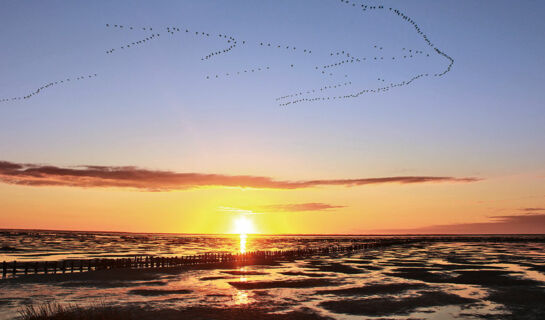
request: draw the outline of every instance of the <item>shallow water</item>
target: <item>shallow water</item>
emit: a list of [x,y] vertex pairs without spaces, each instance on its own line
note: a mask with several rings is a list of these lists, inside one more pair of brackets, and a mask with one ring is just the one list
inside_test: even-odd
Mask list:
[[[122,306],[135,306],[148,309],[176,309],[199,306],[207,308],[267,310],[268,313],[283,313],[296,310],[312,311],[319,315],[336,319],[373,319],[377,318],[400,319],[496,319],[515,314],[515,318],[527,319],[544,312],[545,284],[543,269],[545,262],[545,243],[464,243],[460,242],[402,245],[337,256],[318,256],[268,265],[248,266],[232,269],[196,270],[126,274],[116,279],[116,269],[106,278],[101,276],[80,278],[78,274],[33,280],[11,279],[0,281],[0,319],[14,318],[24,304],[52,302],[73,303],[83,306],[100,302]],[[237,237],[154,235],[98,234],[46,234],[12,235],[2,238],[2,245],[22,249],[3,253],[6,260],[51,260],[63,257],[82,258],[144,254],[187,254],[208,251],[237,252],[243,249],[241,239]],[[364,241],[370,237],[263,237],[246,238],[245,250],[285,249],[333,244],[348,244],[354,241]],[[529,298],[513,299],[522,292],[526,292]]]
[[70,259],[82,259],[124,257],[147,255],[174,256],[200,254],[208,252],[238,253],[242,250],[246,251],[265,250],[288,250],[300,248],[319,247],[333,245],[349,245],[355,242],[363,242],[379,237],[369,236],[359,236],[355,237],[337,236],[249,236],[242,238],[238,235],[199,235],[153,234],[106,233],[51,231],[0,231],[0,261],[50,261]]

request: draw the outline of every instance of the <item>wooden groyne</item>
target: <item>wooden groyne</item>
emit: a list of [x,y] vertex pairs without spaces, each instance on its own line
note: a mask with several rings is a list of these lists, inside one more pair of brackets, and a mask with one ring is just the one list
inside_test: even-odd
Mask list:
[[394,245],[421,244],[432,242],[486,242],[501,243],[524,242],[545,242],[545,236],[505,237],[476,237],[460,236],[456,237],[444,236],[442,237],[405,237],[370,240],[362,244],[363,239],[357,239],[358,243],[345,246],[336,245],[324,247],[287,250],[263,251],[255,251],[235,254],[229,253],[206,253],[198,255],[191,255],[171,257],[147,256],[136,256],[128,258],[88,259],[53,261],[22,262],[14,261],[2,263],[2,278],[12,277],[31,274],[50,274],[84,272],[113,269],[147,269],[192,266],[198,266],[230,264],[242,264],[246,265],[268,263],[275,261],[295,259],[300,259],[310,256],[347,253],[369,249],[385,247]]

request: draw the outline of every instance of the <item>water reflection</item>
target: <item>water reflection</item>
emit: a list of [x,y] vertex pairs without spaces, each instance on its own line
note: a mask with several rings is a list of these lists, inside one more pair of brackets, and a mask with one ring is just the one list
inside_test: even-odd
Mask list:
[[[423,286],[389,294],[377,292],[377,298],[392,299],[399,303],[410,304],[412,300],[433,291],[481,301],[476,303],[442,307],[433,305],[426,309],[414,311],[412,306],[407,307],[409,315],[397,316],[394,309],[384,308],[384,313],[391,313],[387,319],[425,319],[429,320],[490,319],[506,319],[505,308],[518,307],[507,300],[512,295],[518,296],[517,290],[529,292],[523,301],[529,314],[543,303],[540,296],[533,293],[541,293],[543,281],[533,285],[526,280],[545,281],[543,274],[537,272],[545,262],[545,243],[511,244],[477,242],[473,243],[440,243],[412,246],[396,246],[367,250],[345,255],[316,257],[291,261],[281,261],[274,265],[244,266],[233,269],[202,269],[164,275],[160,273],[152,278],[147,273],[140,275],[133,271],[125,277],[125,271],[111,270],[116,280],[111,280],[110,274],[93,278],[72,277],[68,274],[46,282],[21,281],[0,283],[0,319],[17,319],[19,309],[29,303],[40,304],[49,302],[70,303],[85,305],[93,303],[94,299],[108,298],[108,303],[128,307],[148,301],[157,309],[182,308],[204,304],[213,309],[237,306],[241,309],[259,310],[262,306],[273,312],[292,311],[307,307],[332,318],[361,319],[368,317],[341,315],[322,303],[334,301],[361,303],[356,296],[345,296],[342,292],[325,294],[317,291],[369,287],[379,285],[378,289],[418,283]],[[329,238],[311,237],[274,237],[240,234],[223,237],[197,237],[191,242],[177,247],[164,236],[157,243],[165,240],[163,247],[185,250],[194,248],[221,249],[233,253],[246,253],[264,248],[292,248],[323,244]],[[230,283],[255,282],[255,289],[239,289]],[[503,280],[523,284],[498,290]],[[147,297],[134,293],[146,289],[154,296]],[[441,283],[413,280],[428,277],[432,280],[439,278]],[[175,295],[176,290],[192,290],[185,296]],[[461,275],[466,284],[450,282]],[[105,238],[103,246],[95,249],[105,250],[107,242],[114,236]],[[346,237],[330,243],[344,243]],[[132,242],[126,247],[135,246],[140,242]],[[419,299],[426,304],[433,301]]]
[[240,234],[240,253],[246,253],[246,249],[247,235],[245,234]]
[[236,305],[248,304],[250,302],[249,300],[248,293],[244,291],[240,290],[239,290],[234,297],[234,301]]
[[[337,245],[342,246],[354,244],[354,241],[361,242],[373,241],[378,238],[394,238],[396,237],[355,236],[257,236],[247,224],[243,224],[244,228],[237,229],[234,235],[192,235],[160,234],[127,234],[95,232],[96,233],[59,231],[0,231],[0,261],[57,261],[69,259],[93,259],[134,257],[140,255],[163,256],[177,256],[203,254],[209,252],[223,252],[240,253],[240,234],[247,236],[246,245],[242,252],[246,253],[253,250],[289,250],[312,247]],[[545,253],[540,251],[541,247],[528,246],[523,249],[517,246],[516,250],[524,250],[525,255],[545,258]]]
[[241,267],[239,268],[240,276],[239,281],[242,282],[246,282],[247,280],[247,278],[245,274],[246,270],[246,267]]

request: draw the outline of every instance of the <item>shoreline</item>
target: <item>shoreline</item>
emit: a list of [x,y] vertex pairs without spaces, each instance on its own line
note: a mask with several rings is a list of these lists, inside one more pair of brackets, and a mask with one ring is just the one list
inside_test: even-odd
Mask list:
[[25,276],[29,274],[56,274],[57,270],[61,273],[81,273],[102,270],[120,269],[124,270],[141,269],[153,269],[169,267],[207,266],[213,269],[215,265],[241,264],[242,265],[267,264],[287,259],[307,258],[314,255],[324,255],[355,252],[398,245],[417,245],[433,243],[538,243],[545,242],[545,236],[519,237],[452,237],[448,236],[436,237],[402,237],[379,239],[345,246],[333,245],[329,246],[288,250],[253,251],[244,253],[233,254],[227,253],[206,253],[198,255],[166,257],[142,255],[126,258],[90,259],[73,260],[73,259],[49,261],[27,261],[23,262],[11,261],[3,261],[1,266],[2,270],[2,279],[7,279],[9,275],[16,277],[21,274]]

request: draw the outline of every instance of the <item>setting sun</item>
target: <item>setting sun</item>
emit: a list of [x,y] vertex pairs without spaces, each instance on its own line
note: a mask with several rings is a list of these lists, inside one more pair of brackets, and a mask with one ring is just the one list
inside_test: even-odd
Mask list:
[[233,233],[244,235],[249,234],[256,233],[255,230],[253,223],[249,218],[242,216],[243,217],[239,217],[234,220],[234,231]]

